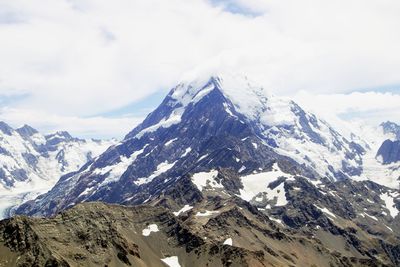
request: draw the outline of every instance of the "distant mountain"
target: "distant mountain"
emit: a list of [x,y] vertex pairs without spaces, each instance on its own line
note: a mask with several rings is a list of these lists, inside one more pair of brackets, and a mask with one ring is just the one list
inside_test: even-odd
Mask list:
[[383,164],[388,164],[395,163],[400,161],[400,141],[392,141],[388,139],[384,141],[382,145],[379,149],[377,153],[377,156]]
[[384,185],[394,188],[399,188],[400,176],[400,163],[398,153],[398,144],[399,142],[396,136],[400,133],[398,125],[392,122],[385,122],[374,128],[370,128],[365,132],[370,138],[368,144],[369,148],[363,158],[363,168],[362,177],[372,180]]
[[397,124],[393,122],[387,121],[380,125],[382,128],[385,134],[392,135],[393,135],[395,139],[400,140],[400,125]]
[[0,122],[0,213],[21,201],[21,199],[30,199],[38,194],[46,192],[54,185],[61,175],[77,170],[88,161],[101,153],[114,142],[102,141],[85,140],[74,138],[67,132],[59,132],[48,135],[43,135],[33,128],[27,125],[15,130],[4,122]]

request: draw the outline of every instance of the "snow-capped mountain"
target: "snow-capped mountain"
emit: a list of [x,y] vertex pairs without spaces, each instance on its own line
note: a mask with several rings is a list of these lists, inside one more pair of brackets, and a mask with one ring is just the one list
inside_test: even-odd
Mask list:
[[[362,173],[358,176],[353,176],[352,179],[359,180],[370,180],[389,187],[399,189],[400,166],[400,162],[395,162],[395,148],[394,150],[390,148],[392,143],[396,143],[396,129],[400,128],[396,123],[388,122],[383,123],[378,126],[371,126],[364,123],[356,122],[352,122],[350,128],[353,133],[351,139],[362,145],[366,152],[362,156]],[[386,159],[391,158],[390,164]]]
[[385,135],[388,135],[392,137],[393,139],[400,140],[400,125],[399,125],[395,123],[390,121],[386,121],[386,122],[381,123],[380,127],[381,127]]
[[314,115],[305,111],[293,101],[268,94],[262,87],[254,85],[242,76],[222,76],[180,84],[172,90],[157,109],[148,115],[144,121],[127,135],[121,143],[113,146],[100,156],[80,169],[76,174],[63,177],[49,193],[42,196],[34,202],[21,207],[20,211],[35,214],[50,214],[80,202],[97,200],[120,203],[142,203],[161,193],[187,175],[206,172],[210,175],[218,168],[227,168],[241,176],[245,177],[254,173],[275,172],[271,177],[271,181],[279,177],[280,171],[295,175],[299,174],[314,180],[322,179],[339,180],[360,174],[364,149],[359,145],[344,138],[324,121],[320,120]]
[[62,175],[77,170],[87,162],[103,152],[114,141],[105,141],[85,140],[74,138],[67,132],[59,132],[48,135],[42,135],[38,131],[27,125],[15,130],[4,122],[0,122],[0,198],[1,206],[0,210],[4,211],[23,200],[28,200],[50,189]]

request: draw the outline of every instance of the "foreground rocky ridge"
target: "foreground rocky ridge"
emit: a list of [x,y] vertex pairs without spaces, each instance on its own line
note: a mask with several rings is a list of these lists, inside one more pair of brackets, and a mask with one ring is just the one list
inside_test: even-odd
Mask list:
[[165,259],[174,260],[181,266],[396,266],[398,262],[398,239],[394,236],[379,236],[367,235],[355,224],[338,226],[322,213],[315,210],[311,213],[319,227],[289,228],[270,218],[246,202],[238,198],[222,199],[216,196],[210,196],[193,207],[187,207],[186,211],[173,213],[161,207],[143,206],[127,207],[94,203],[80,204],[52,218],[30,218],[18,216],[0,222],[0,253],[7,256],[0,259],[1,266],[167,266]]

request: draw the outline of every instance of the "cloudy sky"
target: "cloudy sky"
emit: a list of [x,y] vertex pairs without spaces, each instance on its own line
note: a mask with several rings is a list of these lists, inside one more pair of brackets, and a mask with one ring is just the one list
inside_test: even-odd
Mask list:
[[89,137],[121,137],[133,127],[160,102],[169,89],[183,78],[206,70],[242,72],[263,85],[274,94],[292,97],[308,109],[325,116],[338,116],[346,120],[359,119],[374,125],[384,120],[400,121],[400,1],[395,0],[209,0],[14,0],[1,0],[0,6],[0,119],[16,127],[26,123],[44,132],[65,129],[78,136]]

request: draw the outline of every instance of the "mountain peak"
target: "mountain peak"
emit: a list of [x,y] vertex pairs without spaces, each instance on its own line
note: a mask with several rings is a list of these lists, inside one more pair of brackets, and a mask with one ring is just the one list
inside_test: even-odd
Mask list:
[[52,134],[46,135],[46,137],[48,140],[53,139],[65,139],[69,140],[73,138],[69,133],[70,132],[64,131],[58,131]]
[[199,79],[189,82],[183,82],[171,91],[170,97],[181,103],[184,107],[191,103],[196,103],[213,90],[219,90],[223,95],[225,99],[232,103],[237,112],[241,113],[250,120],[258,120],[265,125],[271,126],[284,125],[294,125],[297,119],[293,115],[293,107],[295,103],[289,99],[282,97],[278,97],[270,93],[261,85],[249,79],[246,75],[236,74],[226,74],[211,75],[206,79]]
[[244,96],[251,96],[253,99],[256,95],[258,99],[260,96],[266,97],[271,96],[262,86],[251,80],[245,75],[241,74],[223,73],[219,73],[200,78],[182,82],[171,91],[170,95],[177,100],[183,99],[187,101],[189,97],[197,101],[214,89],[220,90],[224,95],[226,97],[232,101],[238,101]]
[[400,125],[399,125],[395,123],[390,121],[387,121],[380,124],[381,128],[382,127],[384,134],[389,134],[394,135],[397,140],[400,140]]
[[38,133],[38,131],[32,127],[26,124],[21,127],[15,130],[22,136],[31,136]]
[[15,130],[13,128],[3,121],[0,121],[0,132],[1,130],[4,134],[11,135],[13,134],[11,133]]

